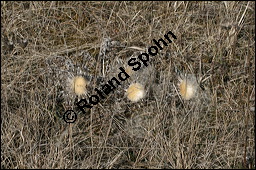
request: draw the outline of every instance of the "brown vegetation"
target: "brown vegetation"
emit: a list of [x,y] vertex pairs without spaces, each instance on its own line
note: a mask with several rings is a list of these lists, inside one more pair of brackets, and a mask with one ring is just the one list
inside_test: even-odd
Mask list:
[[[1,1],[1,168],[164,168],[255,168],[255,110],[255,2],[233,2],[229,1],[215,2],[83,2],[9,2]],[[152,57],[150,66],[133,73],[133,77],[125,82],[98,104],[88,110],[87,115],[79,114],[75,124],[68,124],[63,121],[60,114],[67,108],[75,109],[73,102],[79,99],[74,95],[67,94],[66,83],[70,76],[85,76],[90,83],[86,87],[90,96],[93,90],[114,76],[120,66],[127,66],[126,62],[131,56],[136,55],[153,44],[152,40],[162,38],[167,31],[171,31],[178,37],[156,56]],[[190,100],[183,100],[179,93],[178,78],[179,74],[194,74],[200,86],[197,91],[197,97]],[[125,91],[131,83],[141,83],[145,87],[146,93],[144,98],[137,102],[131,102],[126,98]]]

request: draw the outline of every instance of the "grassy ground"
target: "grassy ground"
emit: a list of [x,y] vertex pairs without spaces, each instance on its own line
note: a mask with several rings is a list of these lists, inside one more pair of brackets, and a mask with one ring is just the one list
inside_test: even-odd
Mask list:
[[[1,168],[255,168],[255,115],[254,111],[255,89],[255,2],[109,2],[1,2]],[[63,104],[66,98],[59,95],[64,88],[67,77],[63,63],[68,60],[86,67],[86,74],[96,78],[103,77],[102,82],[110,79],[119,65],[125,64],[127,59],[138,52],[138,48],[146,49],[153,44],[152,40],[162,38],[167,31],[171,31],[178,37],[157,55],[151,58],[151,66],[139,72],[89,111],[87,115],[80,115],[74,124],[66,124],[56,113],[75,106]],[[203,81],[196,97],[188,101],[182,99],[179,94],[176,68],[183,73],[193,74]],[[134,104],[125,98],[125,89],[134,81],[143,83],[147,91],[145,98]],[[108,49],[103,46],[108,38],[121,44]],[[49,66],[45,60],[59,56],[60,60]],[[94,81],[88,86],[92,89],[100,85]],[[50,69],[58,70],[51,76]],[[82,51],[87,55],[79,55]],[[94,91],[89,91],[90,96]]]

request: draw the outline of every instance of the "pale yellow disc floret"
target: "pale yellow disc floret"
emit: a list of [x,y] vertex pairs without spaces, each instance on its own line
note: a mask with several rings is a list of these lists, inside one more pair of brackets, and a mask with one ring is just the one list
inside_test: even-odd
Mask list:
[[71,83],[72,83],[72,88],[73,92],[77,95],[80,95],[85,94],[86,90],[87,81],[86,81],[84,77],[80,76],[76,76],[78,77],[74,77]]
[[179,85],[180,90],[180,94],[184,100],[189,100],[193,98],[195,96],[197,88],[195,83],[191,81],[187,80],[181,80],[180,84]]
[[138,83],[134,83],[130,85],[126,92],[127,97],[130,101],[135,102],[139,101],[141,99],[145,96],[145,91],[143,85],[142,85]]

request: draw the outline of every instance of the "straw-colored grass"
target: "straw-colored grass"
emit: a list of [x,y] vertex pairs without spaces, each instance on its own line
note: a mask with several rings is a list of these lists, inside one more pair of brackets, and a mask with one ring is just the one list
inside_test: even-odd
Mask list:
[[[255,168],[255,104],[255,2],[234,2],[230,1],[214,2],[186,2],[182,1],[164,2],[81,2],[13,2],[1,1],[1,168],[165,168]],[[127,66],[127,60],[132,56],[136,56],[154,44],[153,39],[161,39],[168,31],[172,31],[177,37],[155,56],[150,58],[150,65],[133,73],[129,80],[123,82],[90,109],[86,109],[86,114],[79,114],[75,124],[67,124],[61,117],[66,109],[78,110],[74,104],[80,98],[74,94],[81,94],[85,91],[84,87],[79,89],[72,95],[66,93],[67,81],[70,76],[83,76],[86,81],[86,99],[95,94],[95,88],[100,88],[119,72],[119,67]],[[194,74],[198,83],[197,96],[185,101],[180,94],[178,74]],[[133,102],[126,98],[126,90],[131,83],[141,83],[145,88],[145,95],[143,99]]]

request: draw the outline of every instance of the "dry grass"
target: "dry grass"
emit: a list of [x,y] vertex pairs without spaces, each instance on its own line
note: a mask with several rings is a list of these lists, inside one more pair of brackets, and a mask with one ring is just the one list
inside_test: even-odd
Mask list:
[[[253,110],[255,98],[255,2],[95,2],[1,2],[1,164],[1,168],[191,168],[255,168],[255,114]],[[125,83],[89,111],[88,115],[79,115],[75,123],[69,125],[57,116],[56,111],[60,112],[69,106],[58,103],[62,79],[68,78],[60,75],[53,81],[45,61],[47,57],[60,56],[69,58],[75,63],[84,63],[93,77],[103,77],[103,81],[109,80],[114,69],[121,65],[138,50],[128,47],[147,48],[154,44],[152,40],[162,38],[170,29],[178,38],[151,60],[152,74],[148,74],[146,69],[136,73],[135,77]],[[183,73],[193,74],[202,79],[201,87],[196,98],[185,102],[178,93],[178,77],[175,71],[177,68]],[[128,84],[136,81],[143,82],[147,90],[145,98],[136,103],[130,102],[124,95]],[[120,47],[114,47],[107,51],[102,51],[102,43],[106,37],[121,43]],[[90,62],[75,54],[85,50],[91,56]],[[92,88],[100,86],[95,81],[90,84]]]

